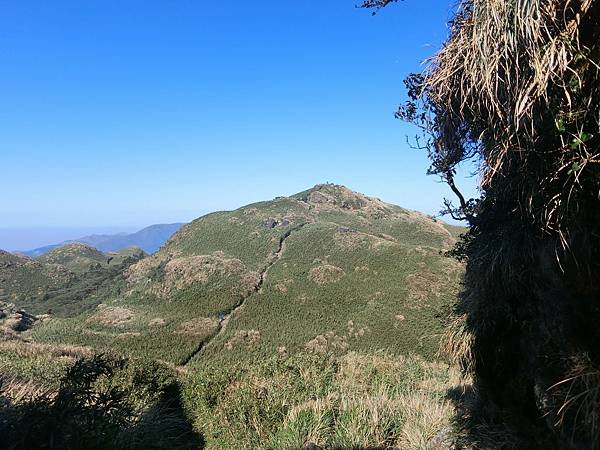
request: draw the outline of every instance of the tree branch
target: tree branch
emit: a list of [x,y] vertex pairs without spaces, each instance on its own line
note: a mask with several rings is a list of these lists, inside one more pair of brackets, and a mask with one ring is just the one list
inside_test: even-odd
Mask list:
[[466,210],[468,206],[463,195],[457,187],[454,181],[454,177],[452,173],[446,173],[444,176],[446,182],[453,192],[458,198],[460,203],[461,209],[465,212],[465,216],[467,215],[467,211]]
[[399,0],[363,0],[363,3],[358,7],[363,8],[373,8],[377,9],[371,14],[375,15],[378,10],[390,4],[391,3],[397,2]]

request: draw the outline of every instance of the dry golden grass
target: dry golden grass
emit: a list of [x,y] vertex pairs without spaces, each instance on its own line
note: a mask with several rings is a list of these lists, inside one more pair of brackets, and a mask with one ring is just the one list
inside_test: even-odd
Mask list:
[[[487,189],[516,168],[523,174],[531,155],[541,151],[559,155],[550,172],[538,178],[534,192],[526,192],[521,202],[542,221],[545,228],[562,232],[563,220],[568,210],[572,192],[580,187],[580,180],[590,168],[600,164],[600,155],[594,146],[587,147],[577,134],[592,133],[592,129],[582,130],[586,123],[598,121],[593,105],[597,92],[594,88],[599,71],[597,53],[587,48],[584,42],[597,22],[594,0],[569,1],[549,0],[462,0],[451,24],[451,35],[442,48],[430,61],[420,88],[428,103],[440,112],[437,117],[436,146],[452,156],[464,130],[464,124],[477,118],[478,124],[473,131],[480,135],[467,138],[479,147],[481,185]],[[540,112],[548,108],[555,109],[557,129],[563,119],[575,125],[573,129],[539,151],[535,145],[550,131],[540,126]],[[556,192],[541,202],[533,199],[538,192]],[[585,71],[596,74],[594,79],[585,82]],[[589,93],[581,103],[580,92]],[[433,123],[424,126],[433,130]]]
[[243,263],[238,259],[232,258],[228,258],[218,255],[202,255],[177,258],[170,260],[165,267],[165,275],[163,283],[166,290],[170,291],[182,289],[196,283],[206,283],[211,275],[239,274],[244,271]]
[[154,255],[145,258],[132,265],[126,270],[124,274],[127,281],[130,286],[134,286],[143,283],[151,282],[151,274],[162,264],[166,262],[166,261],[158,256]]
[[307,443],[313,443],[326,450],[359,448],[416,449],[449,448],[453,442],[451,422],[454,411],[453,405],[446,397],[446,391],[461,379],[458,371],[443,364],[427,362],[421,358],[412,356],[398,357],[382,353],[369,355],[351,352],[337,358],[309,354],[273,357],[260,363],[264,366],[245,367],[237,376],[226,376],[227,382],[219,387],[219,393],[203,390],[208,386],[214,386],[210,380],[213,376],[220,379],[209,367],[202,375],[200,384],[190,386],[194,394],[194,400],[200,398],[208,400],[197,422],[206,433],[208,448],[232,448],[294,450],[306,448]]
[[368,242],[369,238],[367,234],[361,232],[355,231],[347,231],[343,232],[336,232],[334,235],[334,241],[339,248],[349,250],[354,249]]
[[324,264],[310,269],[308,276],[309,279],[314,282],[321,285],[336,282],[342,278],[346,273],[340,268],[336,266],[328,264]]
[[29,380],[25,382],[17,380],[0,377],[0,401],[6,399],[12,404],[17,404],[29,401],[42,396],[49,397],[53,396],[53,390],[47,387],[39,385],[32,380]]
[[201,317],[192,319],[181,324],[176,332],[176,333],[196,337],[202,340],[214,335],[219,330],[219,320],[216,318],[211,318]]
[[118,327],[123,326],[130,322],[134,316],[134,312],[127,308],[108,306],[104,304],[100,304],[97,308],[97,311],[86,320],[86,323],[91,324],[95,323],[100,325]]
[[406,277],[406,281],[408,288],[408,299],[409,301],[408,306],[412,308],[419,308],[427,306],[428,301],[438,298],[442,295],[440,283],[440,276],[430,271],[425,270],[410,274]]
[[410,210],[406,210],[406,216],[399,216],[397,217],[411,222],[417,225],[420,230],[429,233],[442,235],[447,236],[450,242],[455,242],[451,234],[444,226],[442,222],[435,220],[433,220],[428,216],[418,211]]
[[347,336],[340,336],[331,331],[329,331],[323,335],[319,335],[305,344],[305,348],[310,352],[314,352],[322,354],[330,352],[340,352],[348,350],[349,345]]
[[161,327],[165,325],[166,325],[166,320],[163,318],[153,318],[155,319],[151,319],[148,323],[148,327]]
[[284,279],[275,284],[274,287],[278,292],[282,293],[286,293],[288,292],[288,288],[294,283],[293,279]]
[[[341,358],[339,371],[335,379],[335,390],[322,397],[308,400],[293,407],[287,415],[283,424],[284,428],[292,428],[295,423],[304,423],[303,434],[297,437],[305,442],[324,443],[331,440],[332,426],[332,410],[337,418],[336,433],[339,437],[334,439],[341,448],[384,448],[431,449],[433,440],[437,438],[449,445],[450,433],[450,422],[454,412],[452,404],[444,398],[445,392],[459,376],[457,370],[449,369],[454,375],[442,380],[435,377],[445,370],[441,365],[420,361],[414,361],[410,358],[390,358],[384,355],[365,355],[350,353]],[[416,362],[421,374],[408,372],[417,382],[408,389],[400,389],[385,381],[369,378],[368,374],[380,374],[391,377],[395,374],[406,374],[407,366]]]
[[260,340],[261,336],[259,331],[255,330],[238,330],[231,339],[226,342],[224,346],[226,349],[230,351],[238,347],[242,347],[248,349],[252,349]]
[[93,355],[94,351],[91,347],[59,344],[48,344],[11,339],[12,340],[0,340],[0,351],[11,351],[22,357],[29,357],[38,355],[60,357],[66,357],[75,359],[80,358],[89,357]]
[[124,340],[133,337],[137,337],[141,335],[141,333],[139,332],[121,332],[123,333],[118,333],[116,336],[117,339],[122,339]]
[[317,185],[313,191],[306,197],[306,203],[310,205],[318,212],[343,210],[350,213],[359,211],[361,215],[371,218],[389,215],[392,211],[389,205],[376,198],[367,196],[353,191],[344,186],[336,185]]
[[[130,289],[129,294],[133,293],[136,289],[148,292],[162,298],[166,298],[177,292],[196,285],[202,285],[208,283],[210,278],[214,276],[226,277],[231,276],[240,277],[240,284],[249,289],[259,283],[259,276],[257,272],[247,270],[242,262],[236,258],[229,258],[223,251],[217,251],[210,255],[181,256],[177,254],[168,255],[165,259],[155,256],[144,259],[129,268],[125,273]],[[160,273],[160,283],[153,279]]]
[[473,369],[473,364],[474,358],[472,352],[474,337],[472,333],[466,328],[466,315],[455,316],[450,319],[440,342],[440,354],[450,359],[451,363],[457,367],[461,367],[466,374],[471,374]]
[[402,411],[405,421],[401,431],[401,436],[398,443],[400,448],[421,449],[431,448],[431,442],[441,431],[450,430],[449,424],[454,412],[454,409],[448,400],[443,399],[439,399],[432,398],[428,392],[422,391],[415,391],[402,396],[398,400],[398,406]]

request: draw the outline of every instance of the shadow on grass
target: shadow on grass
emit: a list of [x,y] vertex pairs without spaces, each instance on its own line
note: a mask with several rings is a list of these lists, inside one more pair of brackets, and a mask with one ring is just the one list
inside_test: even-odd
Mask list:
[[88,360],[79,360],[67,372],[61,381],[58,391],[39,391],[15,401],[14,392],[23,393],[22,386],[4,381],[0,386],[0,449],[20,450],[31,449],[171,449],[203,449],[204,445],[203,437],[194,431],[183,410],[179,384],[171,378],[163,377],[151,368],[127,372],[128,378],[124,377],[124,362],[96,356]]
[[448,390],[447,396],[454,404],[456,413],[452,420],[453,428],[456,432],[456,449],[515,450],[543,450],[561,449],[553,438],[543,431],[543,426],[541,426],[541,418],[534,418],[522,416],[517,417],[506,414],[502,414],[492,401],[485,401],[479,392],[470,385],[461,385]]

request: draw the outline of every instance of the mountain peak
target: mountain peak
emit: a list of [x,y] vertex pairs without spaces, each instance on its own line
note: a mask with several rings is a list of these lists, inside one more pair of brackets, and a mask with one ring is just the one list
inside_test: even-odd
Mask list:
[[363,212],[369,215],[384,215],[392,212],[391,206],[376,198],[367,196],[361,193],[354,191],[343,185],[328,183],[323,184],[318,184],[306,191],[297,194],[291,197],[306,203],[318,210],[332,210],[339,209],[349,211]]
[[352,190],[344,185],[332,183],[326,182],[328,183],[319,183],[314,186],[305,192],[326,192],[340,194],[345,193],[349,193],[360,194],[357,192]]
[[75,242],[65,243],[65,244],[50,251],[46,254],[47,259],[70,257],[84,256],[89,257],[102,257],[102,253],[92,246],[88,244],[84,243]]

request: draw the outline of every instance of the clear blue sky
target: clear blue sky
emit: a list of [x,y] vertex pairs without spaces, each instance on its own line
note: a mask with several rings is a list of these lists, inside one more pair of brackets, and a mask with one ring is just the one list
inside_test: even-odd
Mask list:
[[[428,164],[424,153],[407,148],[406,137],[416,131],[392,117],[394,110],[405,96],[402,79],[437,49],[446,35],[451,2],[436,0],[409,0],[372,15],[354,6],[359,0],[297,1],[129,1],[60,1],[0,0],[0,163],[2,186],[0,190],[0,228],[96,227],[129,229],[154,223],[186,221],[213,210],[235,208],[248,203],[300,191],[319,182],[335,182],[399,205],[429,213],[437,212],[448,189],[425,174]],[[474,192],[475,178],[462,180],[467,192]]]

